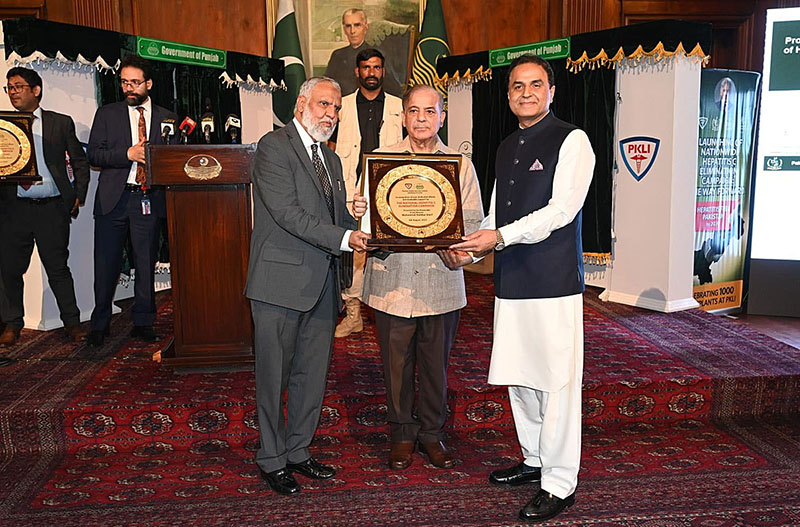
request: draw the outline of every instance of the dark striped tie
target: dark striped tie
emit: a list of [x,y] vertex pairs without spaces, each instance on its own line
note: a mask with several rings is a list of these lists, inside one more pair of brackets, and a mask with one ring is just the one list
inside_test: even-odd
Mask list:
[[317,176],[323,189],[327,206],[331,216],[331,219],[335,222],[333,198],[333,192],[330,180],[318,152],[318,146],[316,143],[311,145],[312,153],[312,162]]

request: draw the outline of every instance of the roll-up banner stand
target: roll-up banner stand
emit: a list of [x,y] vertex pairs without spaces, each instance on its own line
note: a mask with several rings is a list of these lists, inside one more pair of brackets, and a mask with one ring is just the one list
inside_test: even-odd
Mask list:
[[693,275],[694,279],[693,296],[703,309],[708,311],[737,310],[742,304],[747,242],[750,223],[750,192],[754,150],[755,126],[758,106],[760,73],[718,69],[705,69],[701,73],[698,149],[698,165],[696,199]]

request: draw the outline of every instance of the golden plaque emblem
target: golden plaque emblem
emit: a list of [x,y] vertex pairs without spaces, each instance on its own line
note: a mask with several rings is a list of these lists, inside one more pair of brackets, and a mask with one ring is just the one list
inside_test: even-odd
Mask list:
[[441,233],[452,223],[457,211],[456,193],[451,182],[438,171],[428,166],[417,164],[407,164],[392,169],[383,177],[375,190],[375,206],[380,217],[388,227],[405,236],[416,238],[427,238]]
[[0,119],[0,176],[6,176],[15,174],[22,170],[30,161],[32,152],[31,143],[27,135],[20,127],[13,123],[4,119]]
[[201,154],[193,156],[187,160],[184,166],[184,171],[189,178],[196,180],[208,180],[213,179],[219,176],[222,170],[222,166],[217,159],[212,156],[205,154]]

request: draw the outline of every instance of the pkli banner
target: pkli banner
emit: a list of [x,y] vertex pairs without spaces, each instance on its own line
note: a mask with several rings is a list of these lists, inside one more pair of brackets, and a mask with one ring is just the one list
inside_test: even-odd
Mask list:
[[700,94],[698,161],[694,249],[694,299],[707,311],[726,310],[741,307],[750,204],[751,173],[754,150],[755,122],[757,111],[760,73],[715,69],[702,70]]

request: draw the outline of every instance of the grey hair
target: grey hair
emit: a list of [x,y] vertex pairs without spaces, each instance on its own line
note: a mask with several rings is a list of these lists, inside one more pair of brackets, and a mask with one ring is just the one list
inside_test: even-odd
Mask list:
[[308,100],[315,86],[322,82],[327,82],[331,84],[341,93],[341,88],[338,82],[331,78],[323,76],[316,76],[310,78],[303,82],[303,83],[300,87],[293,111],[295,113],[298,111],[297,102],[300,96],[304,97]]
[[342,24],[344,24],[344,18],[346,15],[361,14],[363,18],[365,24],[368,24],[367,16],[363,9],[357,8],[349,8],[344,11],[342,15]]
[[435,88],[429,85],[421,84],[416,84],[404,93],[402,99],[402,107],[404,111],[405,111],[410,100],[413,94],[420,91],[430,91],[436,94],[437,98],[437,102],[441,111],[444,111],[444,98],[440,92]]

